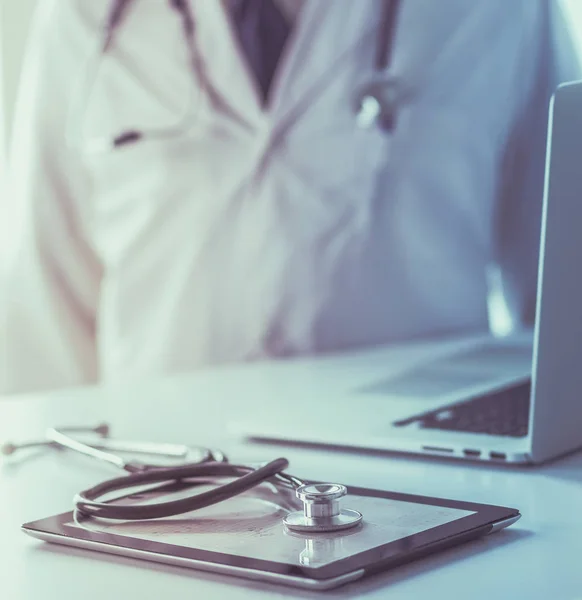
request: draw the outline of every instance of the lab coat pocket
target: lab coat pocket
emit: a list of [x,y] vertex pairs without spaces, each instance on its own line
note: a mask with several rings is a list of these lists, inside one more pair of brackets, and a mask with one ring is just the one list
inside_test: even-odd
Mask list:
[[193,224],[201,217],[197,213],[205,203],[199,201],[205,190],[211,189],[210,173],[202,167],[200,135],[192,133],[164,139],[146,139],[106,153],[87,157],[87,166],[92,178],[93,195],[91,204],[92,230],[99,251],[106,262],[116,262],[140,241],[163,235],[172,228],[176,228],[176,221]]
[[332,177],[330,183],[337,194],[358,204],[366,203],[370,201],[378,184],[379,179],[386,170],[389,160],[392,143],[390,134],[377,128],[363,129],[354,124],[347,131],[343,132],[331,148],[327,156],[328,165],[326,169]]
[[354,155],[357,172],[354,176],[368,178],[371,184],[376,178],[387,166],[392,145],[392,132],[383,130],[378,126],[374,126],[370,128],[363,128],[356,125],[353,136],[354,144]]
[[[192,179],[195,175],[196,153],[203,143],[213,125],[208,99],[203,90],[192,90],[193,96],[182,106],[171,110],[158,103],[151,102],[137,110],[135,115],[121,117],[102,110],[101,121],[92,120],[91,127],[94,131],[88,135],[86,142],[80,149],[83,154],[86,165],[93,179],[97,209],[101,211],[133,201],[144,203],[152,194],[158,198],[171,196],[173,185],[183,185],[186,178],[178,174],[189,172],[191,190]],[[114,141],[125,137],[130,139],[126,142],[115,146]]]
[[[336,120],[324,129],[310,129],[308,124],[304,125],[295,135],[291,143],[295,163],[302,165],[305,181],[319,182],[319,187],[326,192],[326,197],[337,201],[343,197],[352,201],[366,199],[378,176],[388,163],[392,143],[390,134],[376,128],[362,129],[358,127],[353,116]],[[304,135],[307,130],[309,136]]]

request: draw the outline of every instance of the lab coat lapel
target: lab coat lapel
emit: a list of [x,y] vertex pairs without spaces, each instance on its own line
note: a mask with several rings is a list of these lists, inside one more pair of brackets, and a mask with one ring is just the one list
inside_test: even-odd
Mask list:
[[231,22],[225,2],[218,0],[204,0],[194,3],[193,8],[197,26],[197,38],[198,50],[201,54],[206,76],[212,91],[229,110],[251,126],[263,117],[262,100],[254,76],[246,60]]
[[380,1],[376,0],[307,0],[300,15],[281,61],[271,92],[271,111],[279,120],[309,104],[309,100],[324,86],[337,67],[341,65],[351,50],[367,35],[374,34],[378,21]]

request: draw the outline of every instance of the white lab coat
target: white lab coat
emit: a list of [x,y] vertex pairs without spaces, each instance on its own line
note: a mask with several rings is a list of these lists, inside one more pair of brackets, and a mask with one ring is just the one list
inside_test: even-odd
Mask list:
[[[4,207],[11,246],[5,277],[4,390],[18,390],[138,377],[188,370],[207,364],[329,351],[408,338],[486,329],[488,322],[486,268],[504,253],[510,255],[518,309],[534,298],[536,225],[518,224],[535,233],[515,248],[519,234],[508,228],[517,213],[539,215],[543,145],[548,95],[548,6],[545,0],[403,0],[392,70],[411,92],[393,135],[357,129],[353,112],[353,96],[372,71],[379,0],[307,0],[275,80],[269,110],[263,110],[251,75],[240,55],[222,3],[217,0],[192,1],[197,28],[196,41],[212,93],[193,94],[197,108],[190,128],[177,138],[140,143],[111,153],[90,156],[64,142],[75,89],[98,40],[98,25],[108,3],[85,0],[44,0],[32,32],[19,103],[12,160],[13,187]],[[120,30],[115,48],[102,64],[82,123],[83,141],[117,134],[124,129],[173,122],[180,114],[193,83],[179,20],[166,1],[140,0]],[[509,208],[520,195],[507,171],[521,176],[531,164],[538,165],[526,210]],[[507,216],[501,237],[495,224],[499,213]],[[523,152],[536,138],[538,145],[524,162]]]

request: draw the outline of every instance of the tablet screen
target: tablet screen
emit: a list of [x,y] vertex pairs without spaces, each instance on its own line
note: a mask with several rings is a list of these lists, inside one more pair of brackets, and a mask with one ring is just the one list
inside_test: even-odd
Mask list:
[[[185,515],[152,521],[113,521],[101,519],[86,519],[79,523],[69,522],[67,527],[80,527],[95,533],[111,534],[152,542],[161,542],[175,546],[242,556],[254,559],[315,567],[320,567],[389,543],[406,538],[474,514],[474,511],[395,500],[388,498],[369,497],[350,494],[343,503],[344,507],[358,510],[364,517],[362,524],[352,529],[334,533],[299,534],[287,530],[282,521],[289,509],[288,498],[279,498],[278,494],[259,494],[255,491]],[[175,500],[192,494],[193,490],[183,490],[155,498],[159,501]],[[200,487],[200,492],[210,488]]]

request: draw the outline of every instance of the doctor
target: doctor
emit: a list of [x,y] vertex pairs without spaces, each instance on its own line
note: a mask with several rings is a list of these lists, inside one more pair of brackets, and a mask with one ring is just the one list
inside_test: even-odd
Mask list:
[[[387,72],[399,81],[398,107],[393,127],[359,127],[355,112],[359,90],[376,77],[381,0],[192,0],[183,5],[160,0],[130,1],[102,57],[94,51],[103,39],[102,24],[111,3],[82,0],[45,0],[40,5],[30,40],[14,133],[12,190],[3,207],[9,251],[4,281],[3,392],[154,375],[192,369],[206,364],[316,353],[412,338],[487,330],[487,268],[498,261],[506,273],[506,291],[518,323],[532,318],[533,311],[545,133],[551,71],[548,0],[401,0]],[[188,39],[184,7],[191,9],[193,36]]]

